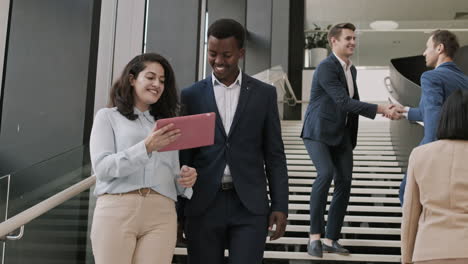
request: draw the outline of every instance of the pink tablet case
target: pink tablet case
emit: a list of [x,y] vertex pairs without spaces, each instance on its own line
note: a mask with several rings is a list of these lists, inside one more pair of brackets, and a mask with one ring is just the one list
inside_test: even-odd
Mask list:
[[156,130],[168,124],[173,123],[174,125],[174,129],[181,129],[181,136],[174,142],[159,150],[159,152],[175,150],[179,150],[211,145],[214,144],[215,120],[216,114],[213,112],[210,113],[198,114],[157,120],[156,125]]

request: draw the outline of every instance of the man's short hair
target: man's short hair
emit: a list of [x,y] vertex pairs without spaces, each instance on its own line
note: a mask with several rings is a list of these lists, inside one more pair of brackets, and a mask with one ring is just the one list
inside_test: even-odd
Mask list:
[[244,44],[245,36],[245,31],[243,26],[238,22],[232,19],[219,19],[214,22],[209,26],[207,35],[208,37],[212,36],[218,39],[223,39],[233,37],[237,40],[239,49],[243,48]]
[[457,36],[451,32],[447,30],[436,30],[431,33],[432,40],[434,44],[434,47],[440,44],[444,45],[445,54],[449,57],[453,59],[455,54],[459,47],[459,44]]
[[340,24],[336,24],[329,30],[327,38],[330,45],[331,46],[332,46],[331,39],[333,37],[338,39],[341,35],[343,29],[348,29],[354,31],[356,30],[356,27],[351,23],[338,23]]
[[442,108],[438,126],[437,135],[437,139],[449,139],[468,140],[468,90],[464,90],[458,89],[451,94],[443,105]]

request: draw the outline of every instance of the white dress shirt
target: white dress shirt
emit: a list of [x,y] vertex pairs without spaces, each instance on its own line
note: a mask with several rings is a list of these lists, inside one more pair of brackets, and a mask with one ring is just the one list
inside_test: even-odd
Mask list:
[[406,106],[405,105],[404,110],[407,112],[403,112],[402,114],[407,120],[408,118],[408,113],[410,109],[410,107]]
[[185,188],[178,184],[177,180],[180,170],[178,151],[154,152],[148,154],[144,142],[145,138],[152,132],[155,126],[154,118],[148,111],[142,112],[135,108],[133,112],[139,116],[136,120],[130,120],[118,112],[116,107],[100,109],[95,116],[90,139],[90,151],[92,166],[97,179],[94,193],[98,196],[106,193],[113,194],[123,193],[149,187],[161,194],[175,201],[177,200],[177,195],[181,194],[190,198],[193,192],[191,188]]
[[[238,104],[241,87],[242,77],[242,73],[239,68],[239,74],[234,82],[229,86],[227,86],[220,82],[212,72],[212,81],[213,87],[216,103],[226,134],[230,134],[229,133]],[[229,165],[226,166],[223,177],[222,182],[232,182],[232,177],[230,172]]]
[[352,62],[353,61],[349,60],[349,64],[347,64],[334,53],[333,53],[336,58],[337,58],[341,65],[345,74],[346,79],[349,93],[350,98],[353,98],[354,94],[354,84],[351,71]]

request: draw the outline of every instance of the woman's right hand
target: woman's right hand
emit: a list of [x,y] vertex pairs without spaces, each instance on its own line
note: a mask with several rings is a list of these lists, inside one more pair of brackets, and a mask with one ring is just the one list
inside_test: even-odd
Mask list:
[[163,148],[176,140],[180,137],[181,133],[180,129],[172,129],[174,125],[172,123],[154,131],[146,138],[144,142],[146,147],[147,153],[150,153],[154,151],[157,151]]

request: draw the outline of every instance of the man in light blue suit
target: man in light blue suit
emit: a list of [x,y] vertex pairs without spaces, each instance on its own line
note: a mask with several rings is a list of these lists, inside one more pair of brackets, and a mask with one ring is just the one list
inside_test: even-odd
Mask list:
[[[404,116],[411,121],[424,121],[424,136],[420,144],[421,145],[437,140],[436,133],[441,107],[449,95],[454,91],[458,89],[468,89],[468,76],[463,73],[456,65],[453,61],[454,56],[459,46],[457,38],[452,32],[445,30],[436,30],[430,36],[426,44],[426,48],[423,54],[425,57],[427,67],[434,67],[436,69],[424,72],[421,77],[421,86],[422,92],[419,107],[415,108],[405,108],[407,112]],[[406,182],[406,174],[400,186],[400,191],[399,196],[401,204],[403,204],[404,193]]]

